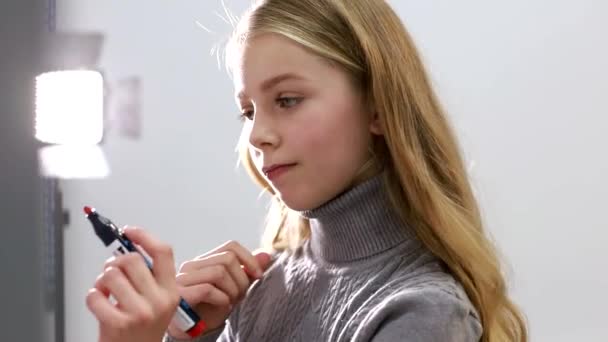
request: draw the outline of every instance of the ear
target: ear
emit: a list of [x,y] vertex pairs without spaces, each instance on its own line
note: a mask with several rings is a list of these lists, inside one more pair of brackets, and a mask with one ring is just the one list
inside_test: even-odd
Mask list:
[[383,132],[381,124],[380,117],[377,112],[372,112],[372,117],[370,121],[370,132],[375,135],[383,135]]

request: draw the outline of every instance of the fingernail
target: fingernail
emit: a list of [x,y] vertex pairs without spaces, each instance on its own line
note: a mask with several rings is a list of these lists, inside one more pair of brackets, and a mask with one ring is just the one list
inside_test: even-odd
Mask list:
[[123,232],[127,232],[128,233],[136,231],[139,228],[135,227],[137,226],[125,225],[122,229]]
[[251,278],[257,278],[255,279],[261,278],[262,274],[259,270],[252,271],[248,270],[250,269],[244,268],[245,273]]

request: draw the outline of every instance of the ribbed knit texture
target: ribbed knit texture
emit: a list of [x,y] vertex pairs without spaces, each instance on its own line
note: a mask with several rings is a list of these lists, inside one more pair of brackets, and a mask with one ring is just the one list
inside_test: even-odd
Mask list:
[[[424,248],[406,224],[402,223],[389,204],[387,194],[383,187],[382,177],[379,175],[358,185],[318,208],[300,213],[311,223],[311,239],[293,253],[280,253],[262,279],[253,284],[246,297],[235,309],[223,327],[198,338],[196,342],[223,341],[418,341],[478,341],[482,330],[477,314],[462,288],[445,269],[440,261]],[[166,336],[165,342],[178,341]]]

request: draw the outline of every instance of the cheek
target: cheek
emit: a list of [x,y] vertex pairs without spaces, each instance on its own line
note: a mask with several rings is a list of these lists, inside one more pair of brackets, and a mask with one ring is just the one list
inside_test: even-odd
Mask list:
[[310,164],[313,164],[317,167],[323,166],[333,159],[336,153],[342,148],[337,141],[335,127],[331,126],[331,123],[321,119],[299,126],[305,128],[295,129],[290,135],[294,147],[297,151],[305,156]]
[[295,141],[302,141],[307,143],[301,146],[306,148],[312,152],[319,152],[324,147],[328,147],[331,140],[331,136],[323,129],[322,124],[317,125],[308,125],[308,127],[304,129],[300,130],[294,134],[297,140]]
[[299,154],[305,158],[303,160],[307,166],[306,169],[313,174],[319,175],[323,175],[323,180],[317,178],[315,182],[319,188],[318,191],[332,197],[333,192],[340,190],[358,171],[363,163],[364,154],[367,148],[360,138],[353,131],[354,127],[344,127],[344,125],[319,125],[314,128],[309,129],[300,133],[308,136],[300,138],[301,144],[296,144]]
[[360,113],[355,112],[347,108],[334,107],[334,111],[327,111],[325,116],[319,119],[307,129],[300,132],[299,134],[306,135],[301,137],[300,141],[307,141],[310,151],[316,153],[320,161],[322,161],[334,167],[357,167],[367,150],[369,136],[363,124],[357,117]]

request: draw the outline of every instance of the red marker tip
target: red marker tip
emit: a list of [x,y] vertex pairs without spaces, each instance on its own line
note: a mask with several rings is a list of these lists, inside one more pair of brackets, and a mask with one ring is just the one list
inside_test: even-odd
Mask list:
[[187,334],[191,337],[195,338],[202,334],[207,328],[205,322],[201,320],[198,323],[189,330],[188,329]]
[[95,211],[96,210],[88,206],[85,206],[84,208],[84,212],[88,215],[89,215]]

